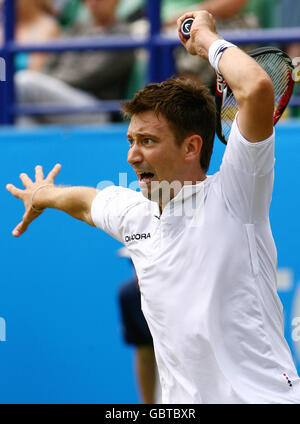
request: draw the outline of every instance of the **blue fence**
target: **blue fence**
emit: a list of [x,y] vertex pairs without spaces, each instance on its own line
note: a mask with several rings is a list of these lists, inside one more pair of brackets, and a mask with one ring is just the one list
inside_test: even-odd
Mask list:
[[[170,37],[161,34],[160,11],[161,0],[148,0],[148,15],[150,23],[150,35],[138,39],[128,36],[117,37],[117,36],[96,37],[83,40],[74,38],[41,45],[18,45],[14,40],[15,0],[4,0],[5,43],[0,51],[0,56],[5,59],[7,79],[5,83],[0,83],[0,124],[12,124],[16,115],[25,114],[46,113],[50,114],[57,113],[68,113],[73,112],[78,113],[78,108],[65,107],[43,107],[42,112],[39,106],[19,106],[15,104],[14,91],[14,54],[21,52],[49,52],[80,51],[88,49],[100,50],[111,49],[133,49],[146,48],[149,52],[148,81],[162,81],[174,73],[173,48],[180,45],[178,38]],[[283,28],[259,30],[245,30],[223,31],[222,34],[227,40],[237,44],[247,44],[252,43],[265,44],[276,43],[285,44],[289,42],[300,41],[300,28]],[[106,102],[102,101],[93,107],[89,107],[88,112],[95,111],[118,111],[120,102]],[[299,97],[293,96],[290,105],[300,105]],[[83,107],[79,111],[86,111]]]
[[[119,185],[119,173],[128,173],[128,184],[136,179],[126,160],[127,152],[126,127],[120,124],[99,128],[45,128],[26,132],[15,129],[2,129],[0,141],[1,153],[0,180],[3,184],[0,193],[1,216],[0,325],[0,403],[137,403],[138,399],[134,378],[133,349],[123,344],[117,296],[120,285],[132,276],[132,270],[126,259],[118,258],[116,252],[121,245],[104,233],[57,211],[47,210],[20,239],[12,238],[11,231],[23,215],[23,204],[4,189],[5,184],[10,182],[20,187],[19,173],[26,172],[33,177],[35,164],[42,164],[48,172],[57,161],[63,165],[57,180],[58,184],[97,186],[100,181],[107,180]],[[300,201],[297,185],[300,162],[300,127],[299,123],[282,123],[277,126],[275,185],[271,209],[271,224],[278,251],[279,293],[283,303],[287,338],[300,373],[300,234],[299,217]],[[224,150],[223,144],[216,140],[210,174],[218,169]]]

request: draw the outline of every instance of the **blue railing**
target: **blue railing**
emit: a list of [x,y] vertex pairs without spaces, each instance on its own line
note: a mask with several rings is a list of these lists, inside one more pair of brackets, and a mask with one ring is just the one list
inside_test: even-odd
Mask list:
[[[179,39],[161,34],[160,9],[160,0],[148,0],[148,16],[150,24],[150,33],[148,37],[116,36],[104,36],[65,39],[39,45],[20,45],[14,40],[15,0],[4,0],[4,43],[0,52],[0,56],[5,59],[6,69],[6,82],[0,82],[0,124],[12,124],[16,115],[72,113],[107,111],[111,112],[120,111],[120,101],[101,101],[92,106],[85,107],[56,105],[28,106],[16,104],[14,92],[14,54],[22,52],[54,52],[58,53],[66,51],[102,50],[115,49],[121,50],[126,49],[137,49],[144,48],[149,51],[149,60],[147,81],[162,81],[174,73],[173,49],[181,44]],[[276,29],[240,30],[222,31],[222,36],[229,41],[240,45],[253,43],[260,44],[285,43],[300,41],[300,28],[278,28]],[[295,95],[291,100],[291,106],[300,106],[300,98]]]

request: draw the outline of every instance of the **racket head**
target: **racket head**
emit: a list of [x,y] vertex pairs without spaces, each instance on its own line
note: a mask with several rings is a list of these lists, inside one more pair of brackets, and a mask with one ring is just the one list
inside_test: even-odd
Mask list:
[[[282,115],[288,104],[292,94],[294,85],[293,74],[294,69],[291,58],[279,49],[274,47],[262,47],[246,52],[257,61],[268,74],[273,82],[275,95],[274,122],[274,127]],[[238,111],[238,106],[236,101],[230,88],[221,75],[217,73],[216,78],[216,88],[215,97],[217,113],[217,124],[216,131],[219,139],[225,144],[227,143],[233,121]]]

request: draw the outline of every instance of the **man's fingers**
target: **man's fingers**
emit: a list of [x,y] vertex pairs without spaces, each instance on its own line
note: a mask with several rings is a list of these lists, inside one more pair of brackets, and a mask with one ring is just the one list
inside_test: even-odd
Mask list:
[[42,166],[38,165],[35,168],[35,178],[36,182],[40,182],[43,181],[44,177],[43,170]]
[[8,184],[7,183],[6,188],[13,196],[17,198],[22,199],[22,196],[23,190],[17,188],[12,184]]
[[21,175],[20,173],[20,178],[24,186],[27,188],[33,185],[33,183],[31,179],[30,179],[26,173],[22,173]]
[[189,18],[196,18],[197,12],[187,12],[178,18],[177,21],[178,33],[181,34],[181,27],[184,21]]
[[195,18],[196,14],[196,12],[188,12],[184,14],[178,18],[177,23],[179,30],[181,26],[185,19],[191,18]]
[[23,220],[22,222],[19,223],[12,232],[12,234],[14,237],[18,237],[22,235],[26,230],[28,226],[28,222],[26,225]]
[[189,39],[186,39],[183,35],[181,31],[181,26],[178,30],[178,35],[181,42],[184,46],[185,46],[188,40]]
[[50,180],[52,183],[60,171],[61,170],[61,166],[60,164],[56,164],[54,167],[49,173],[47,177],[47,180]]
[[195,49],[191,47],[191,38],[185,38],[182,33],[181,30],[182,25],[185,20],[190,18],[194,18],[195,19],[197,15],[197,12],[188,12],[183,15],[177,20],[178,34],[180,40],[183,45],[190,54],[195,55],[196,53]]
[[12,233],[14,237],[18,237],[24,233],[27,229],[31,222],[41,215],[41,213],[33,211],[32,209],[27,209],[24,214],[23,217],[22,221],[16,226]]

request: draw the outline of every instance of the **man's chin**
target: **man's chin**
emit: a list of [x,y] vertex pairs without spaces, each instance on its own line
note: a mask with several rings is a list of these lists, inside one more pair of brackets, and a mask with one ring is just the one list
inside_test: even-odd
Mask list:
[[157,181],[155,180],[150,183],[141,182],[139,183],[141,191],[144,197],[148,199],[161,205],[165,205],[178,194],[182,187],[182,183],[176,180],[171,183],[167,181]]
[[150,200],[151,200],[151,187],[150,183],[149,185],[145,183],[141,183],[139,184],[141,191],[142,195],[146,198]]
[[143,183],[141,181],[140,186],[141,192],[146,199],[159,203],[159,182]]

